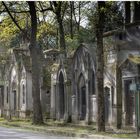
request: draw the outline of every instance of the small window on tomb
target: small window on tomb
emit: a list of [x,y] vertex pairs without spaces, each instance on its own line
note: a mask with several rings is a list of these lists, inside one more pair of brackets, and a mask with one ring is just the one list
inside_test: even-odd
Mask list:
[[8,102],[8,86],[6,87],[7,99],[7,104]]
[[23,92],[22,90],[23,94],[23,104],[25,104],[25,86],[23,84]]

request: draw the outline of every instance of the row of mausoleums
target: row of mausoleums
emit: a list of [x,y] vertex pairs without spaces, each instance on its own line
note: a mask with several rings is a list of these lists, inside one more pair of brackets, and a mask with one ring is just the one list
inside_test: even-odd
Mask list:
[[[96,51],[95,46],[85,44],[81,44],[74,53],[75,54],[71,55],[66,59],[62,59],[62,54],[57,52],[57,61],[52,65],[51,82],[51,94],[50,117],[55,120],[63,121],[67,122],[71,121],[75,123],[84,123],[89,124],[97,121],[97,113],[98,105],[97,107],[96,76]],[[104,53],[105,57],[104,76],[104,89],[105,113],[105,120],[107,125],[117,125],[118,127],[127,125],[131,126],[135,126],[135,99],[134,92],[130,90],[130,84],[135,83],[139,83],[139,61],[135,61],[135,58],[139,60],[140,54],[140,45],[137,40],[140,36],[140,31],[139,26],[135,26],[125,30],[110,37],[104,39],[104,47],[105,51]],[[48,56],[50,51],[46,52],[46,56]],[[108,41],[112,43],[107,43]]]
[[[96,46],[92,45],[82,44],[76,49],[73,54],[69,55],[65,58],[63,52],[56,50],[48,50],[44,51],[43,65],[51,69],[51,88],[49,89],[40,88],[40,97],[43,110],[43,113],[48,115],[47,117],[51,119],[56,120],[67,122],[82,123],[84,122],[88,124],[96,122],[97,118],[97,109],[96,78]],[[134,105],[135,103],[134,94],[129,88],[131,83],[139,82],[139,78],[138,65],[133,61],[135,58],[139,58],[140,52],[140,45],[137,40],[139,37],[140,31],[139,26],[135,27],[132,27],[124,31],[126,32],[117,33],[113,36],[109,37],[109,41],[111,39],[112,43],[107,43],[107,38],[104,39],[104,48],[106,48],[105,54],[104,79],[104,84],[105,114],[105,118],[106,124],[111,125],[116,124],[125,126],[126,125],[135,126],[135,110]],[[12,49],[9,53],[9,57],[5,65],[4,78],[4,84],[1,84],[0,104],[1,114],[5,117],[10,117],[14,116],[18,117],[23,118],[31,117],[33,112],[32,101],[32,81],[31,60],[29,50],[25,48],[20,48],[16,49]]]
[[[1,71],[2,74],[2,70],[4,71],[2,76],[1,77],[1,81],[3,81],[1,85],[1,111],[1,116],[5,116],[4,117],[9,119],[12,117],[28,118],[32,116],[33,109],[32,100],[32,78],[31,61],[30,54],[28,49],[24,47],[19,47],[21,48],[17,48],[8,50],[8,53],[6,53],[7,57],[6,63],[5,63],[3,68]],[[49,95],[50,97],[49,90],[51,90],[46,88],[48,87],[44,88],[40,88],[40,98],[42,106],[43,113],[49,113],[49,109],[48,108],[50,104]]]

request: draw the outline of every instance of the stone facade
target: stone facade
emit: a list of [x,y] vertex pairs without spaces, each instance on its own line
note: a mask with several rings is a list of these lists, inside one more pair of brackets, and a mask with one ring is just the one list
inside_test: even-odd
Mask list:
[[[52,118],[53,120],[57,120],[66,122],[81,123],[85,123],[89,124],[92,122],[96,122],[97,118],[97,109],[96,76],[96,45],[91,46],[87,44],[81,44],[75,51],[73,55],[65,57],[64,52],[56,49],[52,49],[44,51],[45,58],[43,61],[43,66],[50,71],[50,86],[42,87],[40,88],[41,92],[40,99],[41,99],[42,109],[44,114],[47,113],[47,118]],[[135,99],[134,95],[129,88],[131,83],[139,82],[139,75],[136,64],[132,64],[129,58],[132,56],[140,55],[139,48],[140,45],[139,40],[140,34],[140,30],[139,26],[130,27],[124,31],[116,33],[114,35],[109,37],[109,43],[107,38],[104,38],[105,59],[104,72],[104,86],[105,108],[105,121],[107,125],[121,125],[125,126],[127,125],[135,127]],[[1,101],[0,107],[2,113],[4,109],[4,115],[9,117],[14,116],[21,117],[25,118],[30,116],[32,111],[32,79],[31,70],[30,55],[28,49],[12,49],[12,51],[9,55],[9,60],[5,67],[6,67],[4,81],[4,85],[1,85],[1,99],[4,98],[4,102]],[[42,85],[43,83],[43,72],[42,74]]]
[[[4,74],[5,75],[4,82],[4,116],[8,118],[10,118],[13,116],[23,118],[28,118],[32,116],[33,109],[32,88],[32,79],[31,64],[31,60],[29,50],[25,48],[16,48],[10,50],[9,57],[5,66],[6,68],[6,70]],[[40,91],[40,97],[43,113],[44,114],[46,118],[48,118],[50,113],[50,93],[49,91],[50,89],[45,88],[41,86]],[[43,60],[43,66],[45,66],[46,65],[44,59]],[[43,85],[43,80],[41,80],[41,85]],[[42,74],[41,79],[43,79],[43,75]]]
[[[71,57],[67,57],[66,59],[62,59],[62,54],[59,52],[57,55],[57,61],[54,62],[52,66],[51,79],[51,118],[54,119],[66,121],[66,122],[71,121],[75,123],[86,122],[84,123],[90,124],[90,122],[96,122],[97,114],[96,88],[96,65],[95,48],[88,45],[81,45],[75,52],[73,56]],[[111,112],[112,107],[111,98],[112,98],[110,94],[114,91],[111,81],[109,81],[107,76],[105,76],[107,81],[111,84],[106,83],[105,85],[105,89],[106,115],[106,123],[110,123],[111,121]]]
[[[32,110],[32,88],[31,71],[30,60],[28,56],[28,50],[18,49],[12,49],[9,55],[9,60],[7,61],[11,61],[7,64],[7,70],[5,74],[4,96],[4,112],[5,117],[11,117],[13,116],[25,118],[25,117],[29,116]],[[27,59],[29,60],[24,60]]]
[[65,60],[64,57],[64,53],[59,51],[60,50],[50,50],[46,52],[45,51],[46,55],[52,60],[46,59],[50,62],[49,67],[51,64],[51,95],[50,99],[51,103],[50,109],[51,109],[50,115],[51,113],[51,118],[55,120],[55,119],[65,121],[67,122],[70,118],[70,104],[69,106],[70,100],[69,102],[70,97],[69,97],[71,93],[70,90],[71,90],[69,84],[69,76],[67,72],[68,70],[67,64],[69,64],[68,60]]
[[[133,64],[129,62],[129,57],[134,55],[135,56],[140,55],[140,53],[139,49],[140,45],[138,39],[139,35],[140,36],[139,32],[140,34],[139,26],[134,26],[127,28],[123,31],[114,35],[113,40],[114,40],[112,44],[113,44],[111,48],[114,48],[113,55],[112,53],[111,60],[111,64],[109,59],[108,58],[108,62],[106,65],[106,73],[109,73],[110,77],[111,78],[109,78],[112,84],[113,90],[111,99],[112,105],[112,112],[111,116],[112,124],[122,124],[122,126],[126,126],[128,125],[134,127],[135,125],[135,99],[134,94],[130,89],[130,84],[132,83],[136,83],[137,80],[139,76],[137,70],[137,65]],[[111,69],[115,69],[112,72]],[[111,92],[111,88],[110,86],[110,90]],[[106,82],[108,81],[107,79]]]
[[72,76],[71,80],[72,84],[72,121],[76,121],[85,120],[88,124],[90,121],[94,121],[96,120],[96,116],[95,115],[97,110],[96,101],[95,76],[95,69],[96,65],[95,58],[95,52],[94,48],[91,48],[87,46],[80,46],[76,51],[73,57],[72,70]]
[[[70,120],[75,123],[79,123],[84,122],[88,124],[91,122],[96,122],[97,116],[97,110],[96,83],[96,47],[90,46],[86,44],[81,44],[74,53],[73,57],[68,57],[64,59],[61,58],[61,53],[57,53],[57,61],[54,62],[52,66],[51,81],[51,118],[54,119],[67,121],[71,118]],[[136,66],[126,66],[126,61],[130,55],[140,55],[139,48],[140,45],[136,37],[140,34],[139,28],[135,27],[131,27],[122,32],[115,33],[114,35],[109,37],[112,40],[108,42],[108,46],[104,46],[107,53],[104,55],[108,58],[105,59],[104,84],[105,108],[105,120],[107,125],[117,125],[117,127],[130,125],[129,126],[135,127],[135,119],[134,96],[129,89],[131,83],[136,81],[135,80],[138,76],[136,73]],[[106,44],[105,42],[108,38],[104,38],[104,44]],[[129,106],[131,103],[131,107]],[[125,65],[126,67],[122,66]]]

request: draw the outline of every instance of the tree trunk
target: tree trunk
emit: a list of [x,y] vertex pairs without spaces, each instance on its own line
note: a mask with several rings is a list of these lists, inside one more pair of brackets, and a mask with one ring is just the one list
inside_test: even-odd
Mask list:
[[40,75],[41,71],[40,66],[40,51],[38,46],[37,45],[36,37],[37,31],[37,19],[35,6],[35,2],[31,1],[32,2],[28,2],[30,8],[31,22],[31,32],[30,47],[30,51],[32,62],[32,89],[33,105],[33,124],[41,124],[43,123],[43,119],[41,106],[40,97]]
[[66,47],[65,40],[64,29],[62,20],[61,15],[59,12],[56,16],[57,16],[57,19],[59,26],[58,30],[59,29],[60,43],[60,48],[63,48],[65,52],[66,55]]
[[118,66],[117,64],[116,77],[116,88],[117,92],[116,90],[117,94],[117,114],[116,112],[117,120],[116,119],[117,122],[117,129],[121,129],[122,123],[122,80],[121,71],[119,67]]
[[97,51],[96,55],[97,59],[96,58],[97,62],[97,67],[96,72],[97,70],[97,77],[96,75],[97,81],[97,107],[98,105],[97,121],[98,131],[101,132],[101,131],[105,131],[105,111],[104,94],[104,82],[103,84],[104,77],[103,79],[104,75],[104,67],[103,46],[103,32],[104,18],[105,14],[104,16],[104,10],[100,10],[105,6],[105,2],[100,1],[99,3],[98,1],[98,11],[96,27],[97,46]]
[[122,75],[121,70],[119,66],[120,62],[119,61],[119,51],[117,47],[117,55],[116,70],[116,105],[117,103],[116,107],[117,111],[116,109],[116,124],[118,129],[121,129],[122,123]]
[[73,39],[73,3],[74,2],[70,1],[70,31],[71,39]]
[[79,34],[80,28],[81,16],[81,2],[79,0],[78,12],[79,10],[79,19],[77,25],[77,29]]

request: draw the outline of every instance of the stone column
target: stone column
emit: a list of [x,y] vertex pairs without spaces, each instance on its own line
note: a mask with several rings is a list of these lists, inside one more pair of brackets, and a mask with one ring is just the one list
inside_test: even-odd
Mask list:
[[65,103],[65,107],[66,105],[65,112],[65,121],[67,122],[71,122],[71,117],[70,108],[71,110],[70,105],[70,103],[71,99],[70,101],[71,95],[71,82],[72,81],[68,80],[65,85],[66,85],[66,90],[65,95],[66,93],[66,97],[65,100],[66,98]]
[[[122,120],[125,120],[126,115],[125,117],[126,114],[125,109],[125,90],[124,83],[125,85],[124,80],[122,80]],[[125,121],[122,121],[122,126],[126,125],[125,124]]]
[[51,93],[50,97],[51,95],[50,100],[51,100],[50,105],[51,105],[50,110],[50,114],[51,118],[55,120],[56,118],[56,76],[53,72],[53,74],[51,74]]
[[79,104],[78,97],[78,92],[77,83],[75,88],[76,92],[76,104],[75,109],[76,107],[75,114],[75,119],[77,123],[79,119],[79,106],[78,108]]
[[59,83],[60,82],[56,81],[56,93],[55,97],[56,101],[55,104],[56,102],[56,116],[57,120],[60,120],[60,97],[59,93],[60,95],[59,90]]
[[63,117],[64,122],[67,122],[68,116],[68,97],[67,92],[68,94],[68,88],[67,90],[68,86],[67,88],[67,82],[65,80],[64,85],[64,106],[65,106],[64,110],[65,108],[64,113],[64,119]]
[[20,115],[20,97],[21,93],[19,92],[21,92],[20,87],[20,79],[21,81],[20,75],[21,77],[20,72],[18,67],[18,75],[16,76],[18,76],[17,89],[17,116],[19,119]]
[[55,94],[56,90],[56,84],[52,84],[51,89],[51,117],[52,119],[56,119],[56,96],[55,98],[56,92]]
[[75,109],[76,107],[75,112],[75,119],[76,123],[78,123],[79,117],[79,110],[78,103],[79,105],[78,98],[78,82],[77,84],[78,80],[77,75],[77,70],[75,70],[75,77],[74,82],[75,80],[74,84],[76,85],[72,85],[76,88],[74,88],[75,92],[74,90],[76,96],[75,97],[75,106],[76,104]]
[[112,122],[112,90],[110,85],[110,92],[109,96],[110,94],[109,99],[109,124],[113,123]]
[[89,88],[88,81],[87,79],[85,85],[86,83],[86,123],[89,124],[90,120],[90,116],[89,111],[90,113],[89,109],[90,111],[90,102],[89,98],[90,100],[89,92]]

